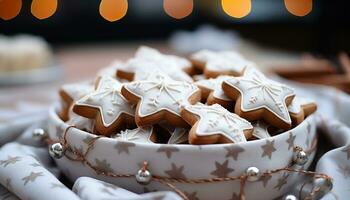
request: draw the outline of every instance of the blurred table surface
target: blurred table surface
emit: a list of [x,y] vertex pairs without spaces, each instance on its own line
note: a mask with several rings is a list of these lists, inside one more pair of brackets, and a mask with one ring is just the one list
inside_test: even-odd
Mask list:
[[[1,114],[4,114],[3,109],[9,109],[16,110],[20,102],[29,102],[44,105],[50,105],[57,97],[57,91],[62,84],[86,80],[94,78],[97,71],[106,66],[116,59],[125,60],[132,57],[137,48],[141,45],[147,45],[158,49],[162,52],[169,53],[176,53],[167,46],[167,43],[160,41],[150,41],[146,42],[131,42],[118,43],[90,44],[63,46],[58,47],[54,50],[58,61],[63,68],[64,74],[60,81],[39,84],[15,86],[4,86],[0,87],[0,122],[4,122],[8,121],[1,118]],[[298,61],[300,57],[298,54],[271,49],[259,46],[247,41],[243,41],[238,49],[245,57],[257,63],[262,70],[266,70],[271,66],[294,63]]]

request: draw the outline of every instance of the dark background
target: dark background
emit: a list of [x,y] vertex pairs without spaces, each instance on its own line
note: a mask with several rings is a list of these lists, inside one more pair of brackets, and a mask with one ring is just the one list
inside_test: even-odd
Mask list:
[[284,6],[283,0],[252,0],[252,12],[246,17],[242,19],[234,19],[223,13],[219,0],[195,0],[194,12],[183,20],[176,20],[166,15],[162,6],[162,0],[129,0],[129,7],[127,15],[119,21],[111,23],[103,19],[99,14],[99,0],[59,0],[59,6],[56,13],[51,17],[45,20],[38,20],[30,14],[30,0],[25,0],[20,14],[15,18],[9,21],[0,20],[0,33],[8,35],[20,33],[30,33],[43,36],[50,42],[57,46],[78,43],[89,43],[117,41],[130,41],[150,39],[167,39],[172,32],[180,29],[193,30],[202,24],[212,24],[221,28],[237,30],[244,37],[255,41],[263,45],[298,51],[308,51],[316,54],[333,55],[342,50],[350,52],[350,3],[346,0],[314,0],[312,13],[304,17],[296,17],[289,13]]

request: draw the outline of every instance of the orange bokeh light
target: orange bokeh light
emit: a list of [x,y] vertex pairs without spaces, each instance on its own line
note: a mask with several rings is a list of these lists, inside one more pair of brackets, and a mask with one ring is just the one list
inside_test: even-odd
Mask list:
[[292,14],[296,16],[300,16],[300,17],[304,16],[308,14],[312,11],[313,3],[313,1],[311,0],[284,0],[285,5],[288,11]]
[[186,17],[192,13],[193,9],[193,0],[164,0],[163,3],[163,7],[165,12],[170,16],[176,19],[181,19]]
[[17,16],[20,12],[22,5],[22,0],[0,0],[0,18],[4,20],[8,20],[12,19]]
[[224,12],[230,16],[236,18],[242,18],[248,15],[251,11],[251,0],[222,0],[221,2]]
[[31,6],[31,13],[37,18],[42,20],[43,19],[49,18],[51,16],[56,12],[57,8],[57,4],[58,4],[57,0],[33,0]]
[[100,6],[99,9],[100,15],[105,19],[111,22],[113,22],[119,20],[125,16],[127,12],[128,8],[128,1],[126,0],[101,0]]

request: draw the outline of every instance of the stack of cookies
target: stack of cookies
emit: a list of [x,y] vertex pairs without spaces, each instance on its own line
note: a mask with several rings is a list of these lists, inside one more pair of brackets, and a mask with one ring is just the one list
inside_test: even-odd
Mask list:
[[286,85],[271,80],[258,70],[255,64],[249,61],[239,54],[231,51],[216,52],[205,50],[195,53],[187,59],[172,55],[165,55],[154,49],[147,47],[140,47],[132,58],[124,62],[116,62],[99,72],[95,81],[72,84],[62,86],[60,92],[62,108],[60,114],[61,119],[68,124],[88,132],[124,141],[148,143],[189,144],[203,144],[236,143],[244,142],[271,137],[297,126],[309,115],[316,111],[316,104],[311,100],[296,95],[293,89]]

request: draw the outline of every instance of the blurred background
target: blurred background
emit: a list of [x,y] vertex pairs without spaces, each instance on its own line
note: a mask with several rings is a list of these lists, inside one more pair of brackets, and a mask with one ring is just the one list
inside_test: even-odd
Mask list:
[[[131,57],[140,45],[148,45],[158,49],[162,52],[186,56],[203,48],[215,50],[236,50],[249,59],[257,63],[263,70],[277,73],[283,77],[302,82],[326,84],[346,91],[350,91],[350,62],[346,54],[350,52],[350,6],[347,0],[313,0],[312,11],[301,17],[293,14],[286,9],[285,2],[294,2],[297,7],[303,2],[312,2],[312,0],[252,0],[251,9],[243,18],[232,17],[223,9],[222,2],[245,1],[243,0],[193,0],[193,9],[184,18],[171,16],[162,3],[166,2],[187,2],[192,0],[128,0],[127,14],[118,21],[107,20],[100,14],[100,0],[58,0],[57,9],[40,21],[31,11],[33,0],[0,0],[0,17],[10,9],[4,6],[5,2],[22,2],[22,7],[18,15],[8,20],[0,19],[0,125],[11,123],[20,116],[37,112],[44,112],[57,97],[57,90],[63,84],[94,78],[98,70],[109,65],[114,60],[125,60]],[[47,3],[56,0],[34,0],[42,4],[42,9],[46,9]],[[31,34],[40,38],[21,37],[17,38],[19,34]],[[170,5],[170,10],[177,5]],[[281,72],[277,69],[288,69]]]
[[336,53],[341,50],[350,51],[350,41],[346,38],[349,36],[350,10],[348,0],[335,0],[331,1],[323,0],[314,1],[312,12],[305,17],[298,17],[289,13],[285,7],[283,0],[253,0],[250,14],[242,19],[234,19],[223,12],[220,0],[195,0],[193,12],[186,18],[177,20],[167,15],[163,8],[163,0],[129,0],[129,7],[126,16],[120,20],[112,23],[102,18],[99,12],[99,0],[59,0],[57,10],[54,15],[44,20],[37,20],[30,12],[31,1],[24,0],[22,9],[19,15],[14,19],[7,21],[0,20],[0,29],[1,33],[9,35],[20,33],[30,33],[42,36],[51,43],[58,46],[75,43],[82,43],[109,42],[113,41],[122,42],[151,40],[165,40],[175,31],[180,29],[193,30],[202,24],[212,24],[223,29],[231,29],[239,32],[242,37],[270,46],[298,51],[310,51],[320,53]]

